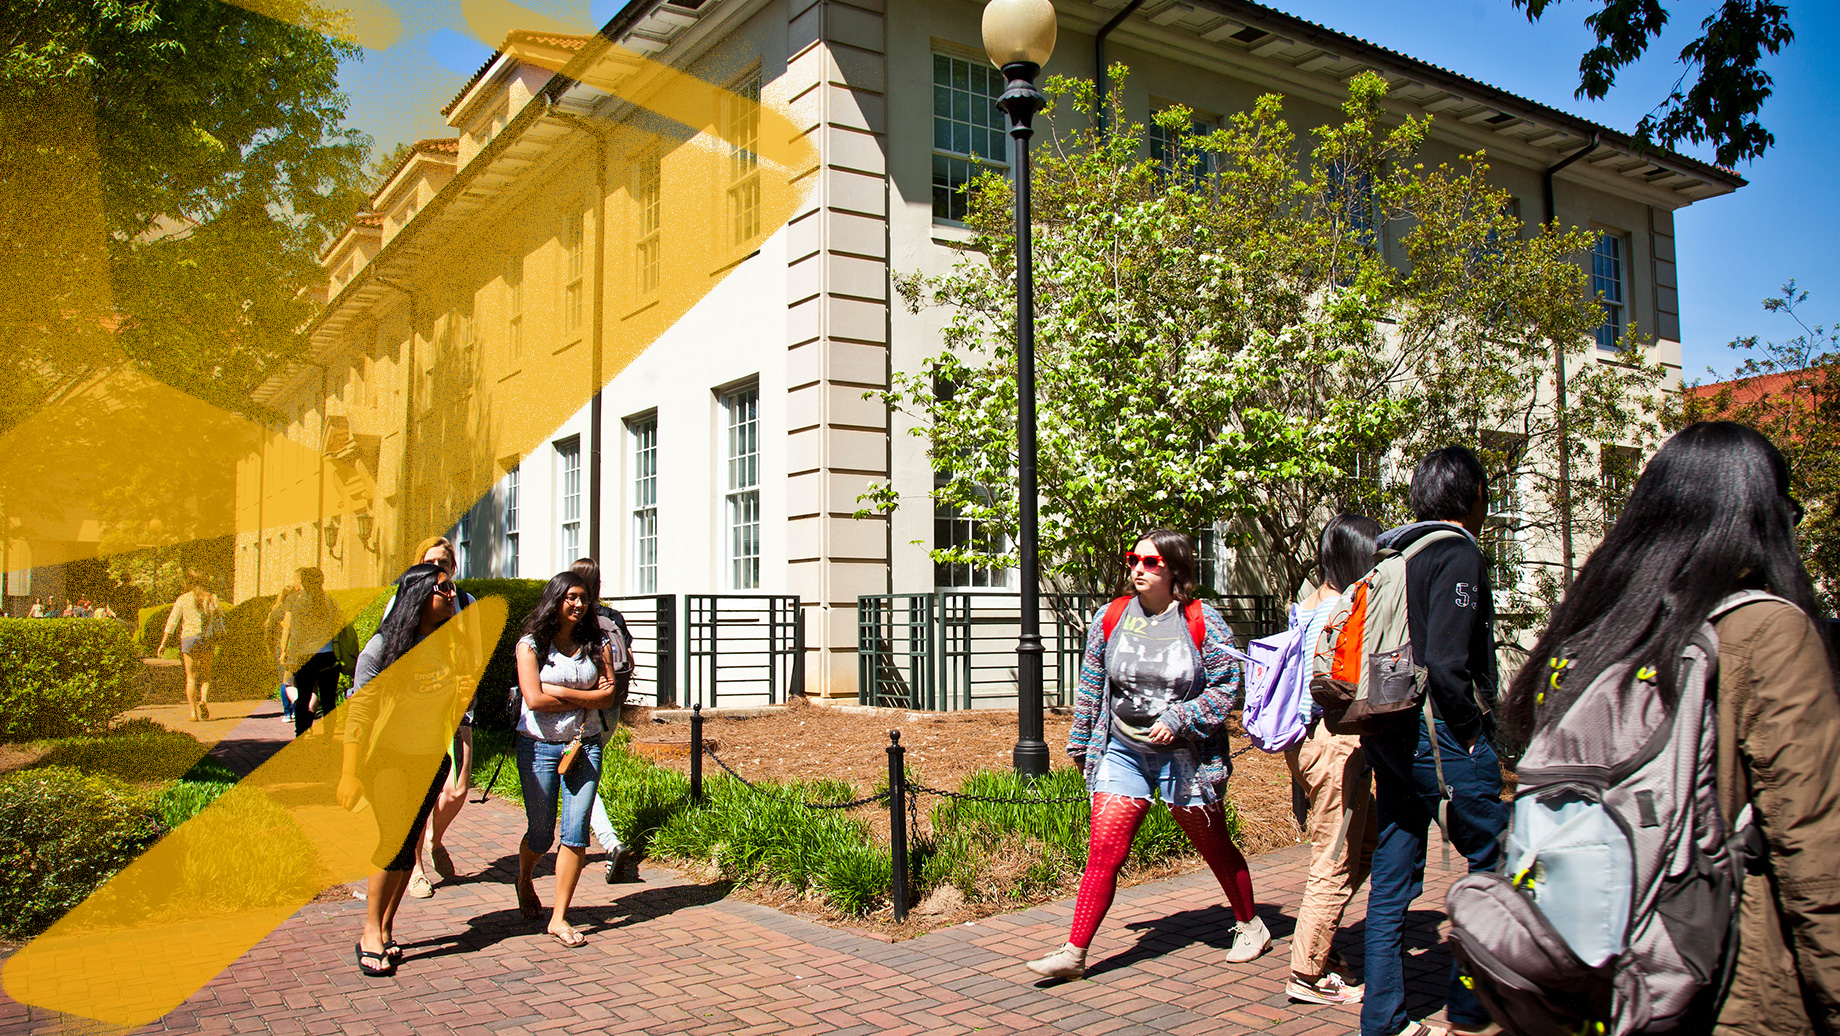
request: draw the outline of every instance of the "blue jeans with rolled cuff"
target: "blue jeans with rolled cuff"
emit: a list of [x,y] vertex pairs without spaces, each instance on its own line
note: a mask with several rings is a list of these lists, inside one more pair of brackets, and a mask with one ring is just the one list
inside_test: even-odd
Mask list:
[[[1361,1013],[1361,1036],[1392,1036],[1410,1024],[1405,1003],[1403,928],[1408,907],[1422,893],[1429,833],[1437,817],[1439,794],[1436,766],[1422,716],[1383,733],[1362,737],[1362,745],[1375,777],[1374,798],[1380,836],[1373,855],[1365,927],[1365,989]],[[1472,753],[1464,749],[1440,719],[1435,724],[1445,782],[1452,792],[1446,816],[1451,841],[1467,861],[1470,873],[1495,869],[1509,813],[1501,798],[1501,764],[1486,737],[1478,741]],[[1454,1024],[1483,1027],[1491,1019],[1473,992],[1462,984],[1459,969],[1453,961],[1446,1006],[1448,1019]]]
[[584,740],[581,753],[570,773],[565,776],[558,774],[558,765],[568,746],[567,742],[545,742],[518,735],[517,758],[527,821],[526,848],[538,854],[546,852],[555,840],[559,820],[561,845],[583,850],[588,846],[590,817],[601,769],[602,747],[598,739]]

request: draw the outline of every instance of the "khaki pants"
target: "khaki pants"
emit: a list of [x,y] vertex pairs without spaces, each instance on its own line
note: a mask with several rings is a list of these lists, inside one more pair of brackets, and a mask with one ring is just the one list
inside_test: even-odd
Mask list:
[[[1378,836],[1377,817],[1372,805],[1371,782],[1358,736],[1332,734],[1318,721],[1307,740],[1285,754],[1291,770],[1306,792],[1310,805],[1306,829],[1312,848],[1311,863],[1292,941],[1292,971],[1300,976],[1319,977],[1325,972],[1334,936],[1349,901],[1366,879]],[[1345,847],[1332,858],[1329,854],[1342,823],[1345,802],[1352,812]]]

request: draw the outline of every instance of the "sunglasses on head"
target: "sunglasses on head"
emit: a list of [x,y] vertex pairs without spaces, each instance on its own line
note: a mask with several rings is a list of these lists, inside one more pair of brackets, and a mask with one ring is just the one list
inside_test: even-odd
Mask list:
[[1162,565],[1164,559],[1158,554],[1139,554],[1135,552],[1125,552],[1124,559],[1128,569],[1133,569],[1141,565],[1148,571],[1154,571]]

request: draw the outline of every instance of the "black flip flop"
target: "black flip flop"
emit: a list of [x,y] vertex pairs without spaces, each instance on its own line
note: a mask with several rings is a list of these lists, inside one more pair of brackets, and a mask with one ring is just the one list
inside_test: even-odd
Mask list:
[[[355,946],[358,966],[362,974],[368,977],[387,977],[393,974],[396,965],[391,961],[386,952],[376,952],[364,951],[360,943]],[[383,962],[381,967],[366,963],[366,957]]]
[[384,955],[394,964],[399,962],[403,959],[405,952],[401,946],[393,939],[385,942],[384,947]]

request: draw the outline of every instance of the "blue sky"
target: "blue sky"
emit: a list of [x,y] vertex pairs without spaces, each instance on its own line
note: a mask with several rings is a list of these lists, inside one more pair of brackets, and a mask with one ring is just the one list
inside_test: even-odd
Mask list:
[[[1830,325],[1840,318],[1840,201],[1840,176],[1831,142],[1840,140],[1840,77],[1823,71],[1820,58],[1840,36],[1840,4],[1788,0],[1796,39],[1784,53],[1765,62],[1777,90],[1763,110],[1763,120],[1778,142],[1761,160],[1737,168],[1751,183],[1736,194],[1695,204],[1676,214],[1685,373],[1704,378],[1707,367],[1726,374],[1743,358],[1725,345],[1743,334],[1782,339],[1798,331],[1787,317],[1764,313],[1759,302],[1792,277],[1811,294],[1803,319]],[[1673,59],[1717,1],[1669,2],[1671,25],[1643,62],[1624,72],[1611,96],[1600,103],[1574,99],[1578,58],[1594,39],[1581,21],[1596,3],[1558,3],[1535,25],[1504,0],[1284,0],[1271,6],[1617,129],[1628,130],[1666,95],[1682,70]],[[405,28],[397,45],[346,65],[340,77],[352,100],[350,121],[386,147],[397,141],[452,134],[437,112],[491,51],[462,32],[458,5],[450,0],[414,0],[396,6]],[[582,2],[527,0],[524,6],[589,32],[611,16],[615,0]],[[1711,149],[1686,147],[1685,151],[1710,162]]]

